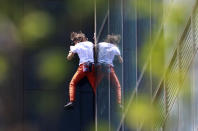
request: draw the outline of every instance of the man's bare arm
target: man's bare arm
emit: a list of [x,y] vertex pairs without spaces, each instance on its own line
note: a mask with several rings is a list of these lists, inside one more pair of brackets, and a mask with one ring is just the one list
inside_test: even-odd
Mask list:
[[120,63],[123,63],[123,58],[119,55],[118,54],[118,59]]
[[75,53],[74,53],[70,51],[69,52],[69,53],[67,57],[67,60],[71,60],[74,56]]

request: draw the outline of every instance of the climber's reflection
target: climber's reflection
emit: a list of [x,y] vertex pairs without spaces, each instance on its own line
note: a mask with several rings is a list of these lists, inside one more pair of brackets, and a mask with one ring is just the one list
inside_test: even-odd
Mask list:
[[121,106],[121,88],[120,83],[115,73],[114,68],[113,62],[114,58],[114,56],[117,56],[119,60],[120,63],[124,62],[123,61],[122,57],[121,57],[119,48],[117,46],[120,40],[120,35],[107,35],[107,36],[104,42],[100,42],[98,45],[98,61],[97,76],[96,85],[98,85],[103,78],[110,78],[111,82],[111,83],[115,85],[117,89],[116,88],[117,97],[117,101]]

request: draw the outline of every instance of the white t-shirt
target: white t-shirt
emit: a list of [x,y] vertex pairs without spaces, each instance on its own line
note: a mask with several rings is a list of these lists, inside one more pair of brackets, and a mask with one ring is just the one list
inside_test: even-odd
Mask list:
[[109,64],[113,66],[114,66],[113,64],[114,56],[116,55],[120,55],[120,51],[118,47],[113,44],[105,42],[102,42],[98,44],[99,48],[97,49],[99,49],[98,58],[98,62],[100,63],[104,63]]
[[80,42],[78,43],[74,46],[70,46],[70,51],[74,53],[77,53],[80,59],[79,64],[79,65],[85,62],[94,62],[93,53],[93,43],[88,41],[84,41],[86,42]]

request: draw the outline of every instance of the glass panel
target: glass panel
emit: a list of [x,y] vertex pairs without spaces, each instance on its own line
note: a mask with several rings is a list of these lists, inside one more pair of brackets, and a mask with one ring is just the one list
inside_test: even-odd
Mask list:
[[193,90],[194,94],[194,104],[193,102],[194,106],[194,126],[195,130],[198,129],[198,90],[197,86],[198,88],[198,83],[197,79],[198,79],[197,75],[198,71],[198,54],[196,54],[195,61],[194,69],[195,67],[194,72],[194,92]]
[[[121,5],[121,0],[108,0],[103,3],[102,10],[100,9],[101,5],[98,5],[97,10],[97,25],[98,51],[98,59],[97,78],[98,80],[96,98],[96,122],[97,126],[96,128],[97,130],[101,130],[105,128],[107,130],[116,130],[120,120],[119,121],[118,111],[122,111],[118,103],[118,93],[121,93],[119,84],[120,85],[122,85],[122,63],[120,63],[117,56],[116,56],[118,52],[117,51],[114,55],[115,49],[115,48],[117,46],[120,52],[120,55],[123,56],[122,53],[123,53],[122,48],[122,38],[120,42],[107,41],[111,44],[107,44],[103,46],[99,43],[104,41],[108,34],[120,35],[122,37],[122,26]],[[113,59],[113,65],[108,62],[107,57],[110,59]],[[110,58],[112,57],[110,56],[115,56],[115,57]],[[116,42],[117,44],[118,45],[115,46]]]

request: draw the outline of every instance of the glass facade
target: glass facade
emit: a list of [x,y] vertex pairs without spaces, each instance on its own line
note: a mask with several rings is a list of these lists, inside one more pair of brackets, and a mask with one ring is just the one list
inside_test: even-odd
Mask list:
[[[197,53],[198,43],[198,4],[196,0],[72,0],[56,1],[48,0],[26,1],[22,0],[18,3],[14,3],[10,0],[0,3],[0,47],[0,130],[61,131],[65,130],[72,131],[165,131],[197,131],[198,127],[198,84],[197,80],[198,68],[198,57]],[[89,41],[95,44],[94,52],[95,58],[96,79],[102,78],[96,85],[96,91],[95,95],[87,78],[83,78],[76,86],[76,90],[74,108],[71,110],[64,111],[63,107],[65,103],[69,101],[69,85],[72,77],[78,67],[78,59],[75,55],[73,61],[69,61],[65,60],[71,44],[70,35],[73,31],[81,31],[85,33]],[[99,56],[99,52],[102,50],[98,43],[104,42],[108,35],[119,35],[121,39],[117,44],[116,51],[120,53],[124,63],[119,62],[119,57],[115,56],[113,63],[114,66],[109,67],[98,62]],[[114,68],[115,74],[112,74]],[[122,99],[118,99],[120,95]]]
[[[116,63],[115,68],[120,81],[122,81],[122,91],[124,107],[121,117],[116,116],[112,103],[116,99],[111,90],[113,89],[111,84],[108,80],[100,85],[97,90],[97,118],[98,126],[105,121],[108,123],[108,129],[119,130],[133,130],[140,129],[145,130],[143,126],[130,126],[125,117],[130,114],[128,110],[131,103],[137,99],[142,95],[149,96],[152,100],[156,101],[158,106],[160,120],[154,124],[152,130],[179,130],[196,130],[196,99],[196,84],[188,80],[193,75],[188,73],[188,69],[193,68],[192,62],[195,58],[197,40],[196,25],[197,15],[196,10],[195,1],[190,1],[189,8],[184,11],[182,16],[178,16],[179,21],[171,18],[172,13],[176,13],[179,6],[188,1],[161,1],[163,4],[161,10],[157,10],[161,2],[152,0],[148,1],[137,1],[133,2],[129,1],[112,1],[110,0],[105,3],[108,5],[106,11],[103,15],[105,22],[102,24],[101,18],[97,19],[97,28],[103,27],[103,32],[98,31],[101,36],[112,33],[117,34],[121,34],[122,38],[122,41],[119,46],[121,50],[124,60],[122,67]],[[153,50],[149,58],[148,56],[142,67],[142,47],[149,43],[149,40],[153,42],[152,46]],[[163,48],[160,53],[160,57],[156,58],[155,53],[157,48]],[[161,63],[157,66],[161,66],[158,72],[154,72],[157,70],[155,61],[159,60]],[[144,6],[145,2],[147,6],[140,10],[138,5]],[[170,34],[174,34],[174,38],[170,38]],[[158,11],[159,15],[152,12]],[[190,9],[193,6],[195,10]],[[193,15],[189,17],[192,11]],[[159,72],[163,69],[163,73]],[[101,95],[105,93],[105,97]],[[118,7],[113,4],[118,4]]]

